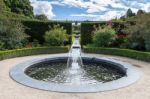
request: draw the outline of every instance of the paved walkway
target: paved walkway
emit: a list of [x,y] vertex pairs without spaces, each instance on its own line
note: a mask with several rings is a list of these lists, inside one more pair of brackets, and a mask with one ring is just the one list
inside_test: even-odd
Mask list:
[[[92,54],[88,54],[89,56],[106,57],[112,58],[118,60],[125,61],[123,62],[128,62],[134,65],[134,66],[138,68],[138,70],[142,72],[141,75],[141,77],[138,82],[125,88],[123,88],[111,91],[106,92],[92,93],[82,93],[78,94],[74,93],[60,93],[44,91],[35,89],[21,85],[12,80],[9,76],[9,71],[12,67],[21,62],[22,62],[36,58],[42,58],[51,56],[49,55],[45,55],[31,56],[16,58],[0,61],[0,99],[150,99],[150,63],[148,63],[131,59],[127,58],[120,57],[116,56],[100,55]],[[62,54],[60,55],[64,55],[66,54]]]

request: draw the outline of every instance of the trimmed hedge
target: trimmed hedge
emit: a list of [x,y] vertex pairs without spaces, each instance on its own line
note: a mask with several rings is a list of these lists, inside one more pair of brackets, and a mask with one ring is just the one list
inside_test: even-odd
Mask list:
[[[106,22],[102,22],[104,21],[100,22],[85,22],[81,23],[81,45],[86,45],[92,43],[92,34],[96,27],[105,25],[108,23]],[[126,26],[124,26],[125,22],[113,22],[113,24],[112,28],[114,28],[115,29],[117,33],[121,33],[123,28]]]
[[[41,21],[27,20],[21,20],[21,21],[26,28],[25,30],[25,34],[26,32],[30,37],[29,41],[31,41],[31,42],[35,39],[39,41],[40,44],[42,44],[46,41],[44,41],[44,36],[45,32],[49,30],[50,29],[49,26],[53,27],[54,25],[59,24],[59,25],[64,27],[64,29],[66,29],[68,35],[72,34],[72,23],[70,22],[62,22],[48,21]],[[71,38],[69,38],[68,42],[70,45],[71,41]]]
[[[29,41],[32,42],[35,40],[37,40],[40,44],[44,44],[45,43],[44,36],[46,31],[50,30],[49,26],[50,27],[53,27],[55,25],[59,24],[59,25],[64,27],[64,28],[67,32],[68,35],[71,35],[72,33],[72,24],[71,22],[67,22],[63,21],[65,22],[55,21],[42,21],[31,19],[16,19],[10,18],[12,19],[2,18],[0,16],[0,20],[5,20],[18,21],[22,23],[24,25],[25,29],[25,33],[29,35],[30,37],[29,36]],[[68,41],[67,40],[66,45],[69,44],[71,44],[71,36],[69,36]]]
[[94,22],[85,22],[81,23],[81,45],[85,45],[91,43],[92,43],[92,34],[95,29],[93,28],[96,27],[99,25],[105,25],[106,23],[107,22],[102,22],[98,23]]
[[104,54],[111,55],[115,55],[127,57],[139,60],[150,62],[150,52],[144,52],[138,51],[127,49],[112,48],[97,48],[99,47],[91,48],[85,47],[84,50],[84,52],[89,53]]
[[30,48],[20,49],[10,50],[4,51],[0,51],[0,60],[2,60],[12,58],[24,56],[34,55],[43,54],[51,54],[60,53],[64,53],[68,52],[68,47],[38,47],[36,48]]

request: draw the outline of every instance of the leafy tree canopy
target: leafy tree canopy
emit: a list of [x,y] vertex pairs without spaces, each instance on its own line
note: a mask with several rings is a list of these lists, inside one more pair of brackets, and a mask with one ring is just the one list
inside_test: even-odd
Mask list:
[[33,7],[31,5],[29,0],[4,0],[5,3],[7,7],[8,7],[12,10],[10,11],[18,14],[23,14],[23,15],[32,17],[33,15]]
[[40,15],[36,15],[35,18],[39,20],[47,21],[48,19],[46,15],[42,14]]
[[141,15],[145,13],[146,12],[142,10],[138,10],[137,15]]
[[135,12],[134,14],[130,8],[129,8],[126,13],[126,17],[130,17],[135,16]]
[[3,0],[0,0],[0,12],[8,10],[8,9],[5,4]]

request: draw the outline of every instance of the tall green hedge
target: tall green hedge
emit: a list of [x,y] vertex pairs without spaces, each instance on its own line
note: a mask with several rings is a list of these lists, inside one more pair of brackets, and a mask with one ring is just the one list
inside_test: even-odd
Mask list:
[[[22,20],[23,25],[26,27],[25,32],[26,33],[30,36],[30,39],[28,40],[33,41],[35,39],[39,41],[40,44],[42,44],[46,41],[44,41],[44,36],[45,32],[49,30],[50,29],[49,26],[53,27],[54,25],[59,24],[59,25],[65,27],[63,28],[67,30],[67,34],[70,35],[72,32],[72,23],[68,22],[61,22],[47,21],[36,21],[26,20]],[[68,43],[71,43],[71,38],[69,38]]]
[[105,22],[99,22],[101,23],[93,22],[84,22],[82,23],[81,24],[81,45],[85,45],[91,43],[92,43],[92,34],[95,29],[95,27],[97,27],[99,25],[104,25],[107,23]]
[[[81,23],[81,45],[86,45],[92,43],[92,34],[96,27],[101,26],[103,26],[107,24],[107,22],[102,22],[104,21],[100,22],[85,22]],[[125,26],[124,27],[125,22],[113,22],[113,24],[112,29],[113,27],[116,31],[116,32],[120,33],[118,32],[122,32],[122,30]]]
[[91,48],[89,47],[85,47],[84,50],[84,52],[89,53],[101,54],[114,55],[127,57],[139,60],[150,62],[150,52],[144,52],[138,51],[127,49],[112,48],[106,48],[94,47],[96,48],[92,47]]
[[31,48],[19,49],[4,51],[0,51],[0,60],[4,60],[5,59],[17,57],[26,56],[34,55],[43,54],[51,54],[60,53],[64,53],[68,52],[68,47],[38,47],[36,48]]
[[[13,18],[15,19],[11,18],[5,18],[1,17],[1,16],[0,14],[0,18],[1,20],[5,20],[20,21],[25,27],[25,33],[27,33],[30,37],[29,36],[29,41],[31,41],[31,42],[35,40],[39,40],[37,41],[41,44],[45,43],[44,36],[45,32],[51,29],[48,27],[53,27],[55,25],[59,24],[59,25],[64,27],[64,29],[66,29],[68,35],[71,35],[72,33],[72,24],[71,22],[67,22],[63,21],[65,22],[55,21],[41,21],[33,19],[19,19]],[[71,44],[71,36],[69,36],[67,44]]]

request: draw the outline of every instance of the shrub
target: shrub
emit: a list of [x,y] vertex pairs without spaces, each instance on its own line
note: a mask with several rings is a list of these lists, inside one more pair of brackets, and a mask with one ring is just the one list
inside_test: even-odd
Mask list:
[[146,48],[149,52],[150,50],[150,38],[149,40],[150,36],[150,28],[149,30],[150,24],[150,14],[143,14],[139,16],[136,18],[136,25],[131,26],[129,25],[125,31],[129,34],[129,42],[131,46],[131,48],[137,49],[140,50],[144,50]]
[[114,39],[116,33],[115,30],[109,27],[103,27],[105,28],[97,27],[99,28],[94,31],[93,42],[95,46],[100,47],[106,47],[110,45]]
[[10,50],[4,51],[0,51],[0,60],[11,58],[25,56],[33,55],[44,54],[51,54],[60,53],[64,53],[68,52],[68,48],[66,47],[38,47],[36,48],[32,48],[20,49]]
[[133,32],[134,30],[133,31],[134,27],[132,30],[129,31],[134,33],[129,34],[128,37],[128,43],[127,41],[129,48],[137,50],[144,50],[145,48],[145,42],[142,36],[139,32]]
[[[85,22],[81,23],[81,45],[85,45],[93,43],[92,42],[93,31],[95,31],[96,27],[101,26],[107,25],[107,22]],[[125,23],[127,22],[119,22],[113,21],[112,24],[112,28],[118,33],[122,33],[122,31],[125,27]]]
[[89,53],[103,54],[114,55],[127,57],[131,58],[145,61],[150,62],[150,53],[148,52],[144,52],[138,51],[127,49],[112,48],[107,48],[93,47],[85,47],[84,50],[84,52]]
[[67,39],[66,30],[62,27],[59,25],[55,25],[51,30],[46,32],[44,36],[45,40],[47,45],[54,46],[59,46],[64,45],[64,43]]
[[93,32],[97,26],[101,25],[105,25],[107,23],[105,22],[98,22],[100,23],[96,22],[98,23],[94,22],[84,22],[82,23],[81,24],[81,45],[86,45],[92,43],[92,40]]
[[1,37],[0,42],[1,49],[10,49],[19,48],[23,47],[24,43],[24,42],[28,36],[24,33],[24,28],[22,24],[20,22],[7,20],[0,20],[0,39]]

